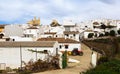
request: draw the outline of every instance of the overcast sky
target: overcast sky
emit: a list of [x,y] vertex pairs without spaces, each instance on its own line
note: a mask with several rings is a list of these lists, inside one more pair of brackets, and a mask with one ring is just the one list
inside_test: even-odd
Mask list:
[[76,22],[80,22],[80,21],[93,19],[100,18],[118,19],[120,19],[120,0],[0,0],[0,24],[9,24],[20,23],[25,23],[29,20],[30,20],[35,16],[40,17],[41,21],[41,24],[50,24],[50,22],[54,19],[58,20],[60,24],[65,19],[69,19],[74,21]]

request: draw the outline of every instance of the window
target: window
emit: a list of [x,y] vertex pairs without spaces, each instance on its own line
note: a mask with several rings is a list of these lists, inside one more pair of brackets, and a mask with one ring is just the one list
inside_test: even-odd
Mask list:
[[57,35],[56,36],[57,38]]
[[58,48],[56,48],[56,55],[58,55]]
[[61,49],[62,47],[60,44],[59,48]]
[[68,34],[64,34],[68,37],[70,36]]
[[68,45],[65,45],[65,49],[68,49]]
[[73,34],[74,38],[76,35],[77,34]]
[[46,50],[44,50],[44,53],[47,54],[49,52]]

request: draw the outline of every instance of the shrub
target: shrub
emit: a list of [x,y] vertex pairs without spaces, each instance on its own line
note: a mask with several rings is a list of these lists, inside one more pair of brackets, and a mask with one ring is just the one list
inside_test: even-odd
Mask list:
[[109,32],[105,32],[105,36],[109,36]]
[[108,57],[101,57],[98,61],[97,63],[98,65],[104,63],[104,62],[108,62]]
[[120,34],[120,30],[116,31],[119,33],[117,34]]
[[120,60],[113,59],[109,61],[99,65],[95,68],[93,69],[91,69],[81,74],[119,74],[120,72]]
[[95,37],[97,37],[98,36],[96,32]]
[[94,34],[95,33],[89,33],[88,36],[88,38],[92,38]]
[[101,33],[99,36],[99,37],[103,37],[105,35]]
[[113,30],[110,31],[110,36],[115,36],[115,31]]

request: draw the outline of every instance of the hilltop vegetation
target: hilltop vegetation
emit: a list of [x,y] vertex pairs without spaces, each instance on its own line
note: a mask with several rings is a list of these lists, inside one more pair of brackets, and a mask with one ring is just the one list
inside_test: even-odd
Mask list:
[[90,47],[96,50],[97,51],[101,51],[99,50],[104,51],[105,55],[98,60],[97,65],[95,68],[91,69],[86,72],[82,73],[83,74],[119,74],[120,72],[120,37],[108,37],[110,38],[102,39],[88,40],[84,41],[82,41]]

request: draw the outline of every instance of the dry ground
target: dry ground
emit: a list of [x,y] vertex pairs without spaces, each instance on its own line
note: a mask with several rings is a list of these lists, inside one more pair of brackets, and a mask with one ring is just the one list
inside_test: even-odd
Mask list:
[[91,57],[91,52],[92,52],[86,45],[82,44],[82,49],[84,53],[84,55],[82,56],[69,56],[69,58],[75,59],[80,61],[80,63],[68,63],[68,68],[64,69],[56,70],[47,71],[38,73],[33,73],[36,74],[80,74],[80,72],[85,71],[88,69],[89,69],[90,65]]

